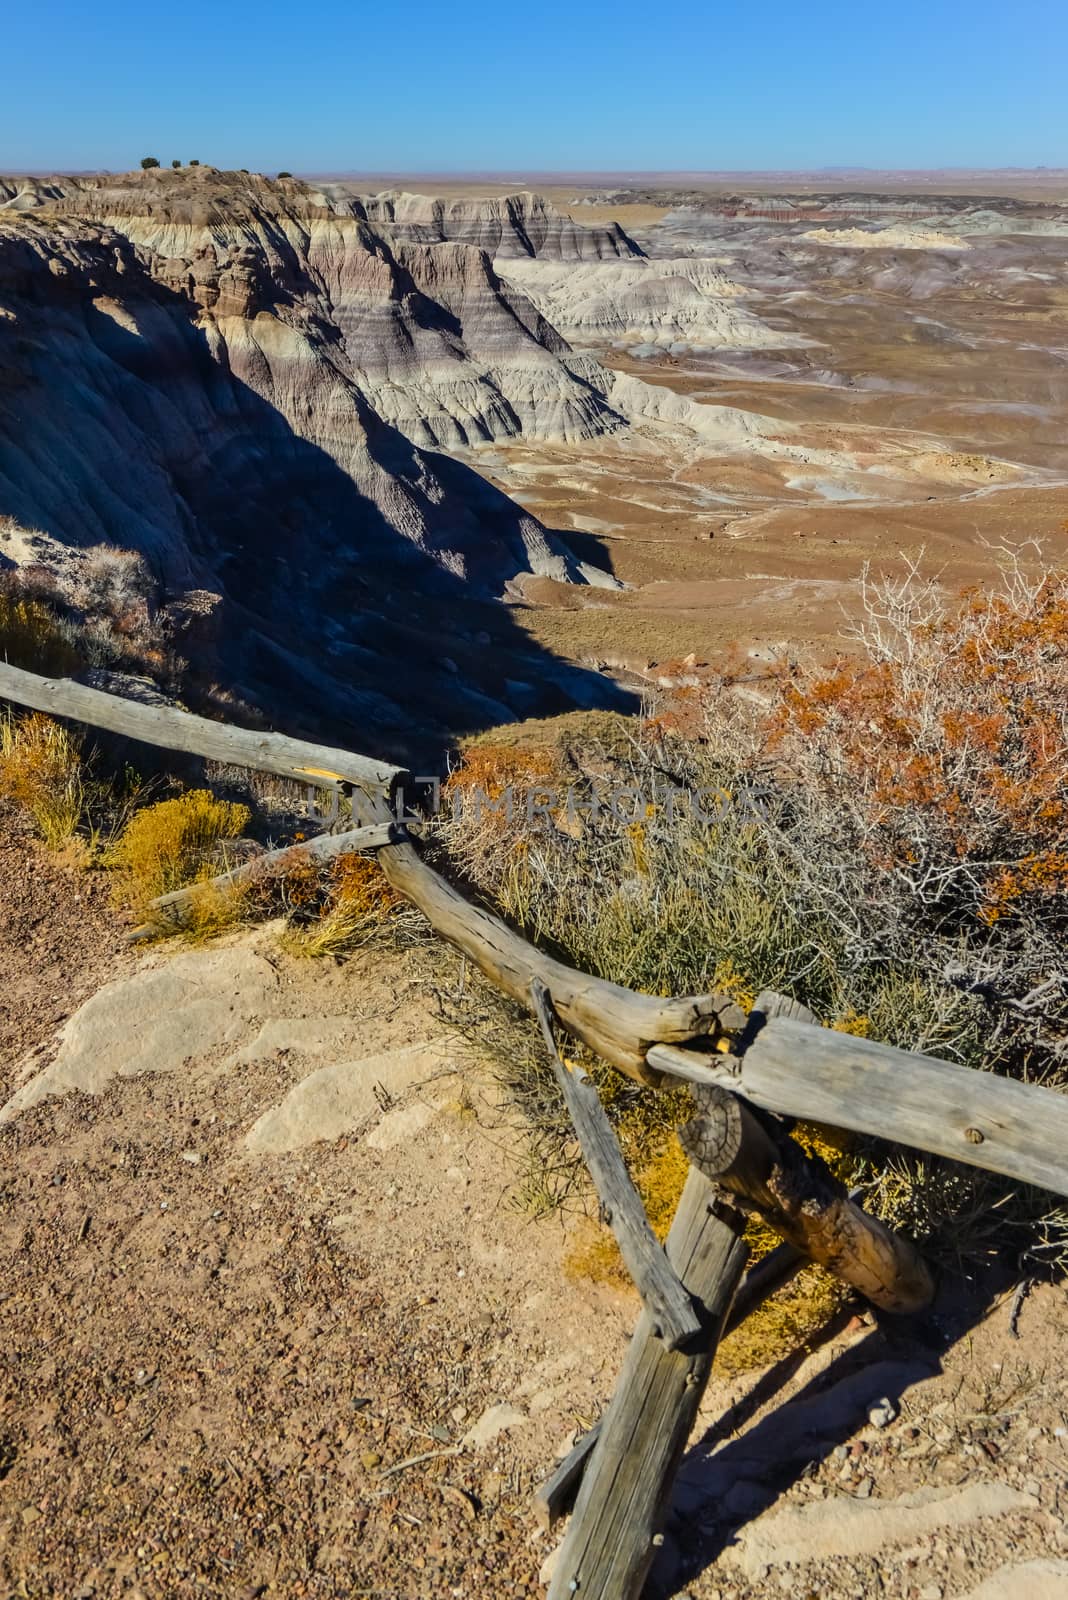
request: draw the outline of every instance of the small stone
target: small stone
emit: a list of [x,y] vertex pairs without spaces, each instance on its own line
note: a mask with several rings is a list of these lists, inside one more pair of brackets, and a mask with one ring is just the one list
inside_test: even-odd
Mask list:
[[37,1521],[40,1517],[41,1513],[38,1507],[34,1505],[27,1505],[22,1509],[21,1516],[22,1520],[25,1525],[29,1525]]
[[870,1476],[863,1479],[856,1489],[855,1493],[858,1498],[870,1498],[873,1492],[874,1486],[874,1481]]
[[479,1490],[479,1497],[484,1505],[493,1505],[500,1499],[504,1486],[504,1476],[495,1470],[483,1475]]
[[186,1150],[181,1153],[180,1159],[184,1162],[192,1166],[196,1166],[200,1164],[201,1160],[200,1154],[194,1150]]
[[896,1407],[889,1397],[884,1397],[874,1404],[869,1410],[868,1419],[871,1425],[881,1429],[890,1425],[899,1415]]
[[919,1600],[942,1600],[943,1592],[942,1587],[936,1584],[929,1584],[919,1591]]
[[382,1461],[382,1457],[377,1451],[369,1450],[362,1453],[360,1457],[361,1463],[366,1470],[370,1471],[375,1469],[381,1465]]

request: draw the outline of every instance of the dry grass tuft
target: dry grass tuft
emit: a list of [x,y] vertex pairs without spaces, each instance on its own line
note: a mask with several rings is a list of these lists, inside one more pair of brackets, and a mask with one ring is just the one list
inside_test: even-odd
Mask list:
[[[416,916],[403,900],[396,894],[373,858],[350,853],[333,862],[325,885],[316,877],[315,893],[307,903],[304,916],[288,934],[286,944],[291,953],[312,958],[332,957],[339,958],[374,939],[396,935],[403,937],[403,931]],[[308,910],[319,911],[315,920],[308,920]]]
[[0,659],[22,669],[53,677],[68,676],[80,666],[79,654],[70,639],[70,632],[43,602],[23,595],[9,582],[0,587]]
[[[245,921],[248,915],[248,898],[240,884],[221,888],[209,881],[194,885],[181,927],[181,934],[186,943],[201,944]],[[173,928],[160,926],[160,933],[173,933]]]
[[65,727],[38,713],[23,717],[7,715],[0,718],[0,793],[30,815],[41,838],[52,849],[62,849],[74,839],[83,820],[86,807],[86,785],[83,773],[80,740]]

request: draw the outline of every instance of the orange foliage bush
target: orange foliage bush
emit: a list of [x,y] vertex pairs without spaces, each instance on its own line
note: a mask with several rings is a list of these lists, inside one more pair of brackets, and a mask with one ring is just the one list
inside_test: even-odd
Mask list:
[[332,903],[354,913],[381,919],[403,901],[387,880],[374,858],[349,853],[341,857],[334,863],[331,872],[330,898]]
[[1068,888],[1068,577],[1059,573],[1001,594],[969,593],[946,615],[899,616],[894,638],[882,631],[882,658],[844,661],[785,689],[774,729],[777,748],[824,791],[836,791],[874,869],[903,875],[926,904],[951,915],[990,924],[1020,911],[1024,902],[1063,900]]
[[462,764],[451,773],[444,787],[446,795],[461,802],[476,790],[492,801],[500,800],[510,786],[521,795],[540,782],[551,784],[558,775],[558,767],[551,752],[543,749],[526,749],[488,743],[471,745],[464,753]]

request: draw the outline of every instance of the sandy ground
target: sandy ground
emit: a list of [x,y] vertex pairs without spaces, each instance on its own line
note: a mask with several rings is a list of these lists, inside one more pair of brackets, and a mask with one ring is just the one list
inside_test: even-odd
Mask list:
[[13,807],[0,801],[0,878],[3,916],[0,937],[0,1097],[9,1093],[14,1062],[32,1058],[39,1048],[47,1054],[58,1026],[106,979],[126,966],[121,927],[111,908],[106,880],[99,874],[86,874],[35,847],[29,822]]
[[[409,956],[368,951],[339,966],[292,960],[269,926],[201,948],[106,956],[113,929],[102,919],[94,946],[69,944],[62,979],[71,997],[113,983],[67,1019],[57,1044],[5,1065],[9,1083],[60,1089],[0,1123],[0,1593],[99,1600],[185,1596],[472,1597],[541,1593],[539,1574],[555,1543],[532,1518],[532,1488],[608,1400],[636,1311],[632,1296],[564,1274],[568,1219],[531,1217],[526,1142],[478,1055],[442,1021],[440,1001],[460,979],[450,955],[430,971]],[[1068,1594],[1068,1321],[1063,1287],[1034,1288],[1011,1332],[1011,1282],[986,1273],[973,1285],[947,1281],[936,1314],[919,1326],[881,1326],[847,1309],[823,1339],[772,1368],[712,1383],[686,1460],[658,1573],[659,1593],[702,1600],[764,1600],[769,1593],[955,1600],[1008,1566],[1006,1585],[982,1596]],[[28,873],[0,872],[4,971],[16,969],[15,929],[49,917],[73,927],[85,878],[54,871],[27,845]],[[25,1044],[40,1044],[43,1015],[28,1011]]]

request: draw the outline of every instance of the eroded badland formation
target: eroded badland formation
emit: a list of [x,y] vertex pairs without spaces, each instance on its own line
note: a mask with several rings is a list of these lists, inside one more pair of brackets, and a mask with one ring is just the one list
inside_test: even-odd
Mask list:
[[616,677],[633,686],[656,664],[738,642],[764,650],[834,635],[860,565],[920,554],[958,584],[986,570],[985,540],[1063,537],[1066,207],[1054,201],[941,196],[662,192],[440,197],[197,170],[114,177],[0,182],[3,366],[0,484],[10,529],[0,559],[65,561],[102,540],[144,552],[172,600],[192,590],[225,597],[197,660],[262,704],[313,694],[338,724],[373,717],[384,749],[569,705],[613,703]]
[[[1042,538],[1054,564],[1068,551],[1068,186],[866,180],[697,184],[681,178],[543,185],[544,194],[459,182],[417,193],[355,179],[278,180],[202,167],[111,176],[0,178],[0,573],[81,595],[101,544],[141,555],[156,639],[177,661],[161,691],[191,707],[437,771],[462,735],[579,709],[637,710],[647,689],[832,649],[857,605],[857,575],[922,559],[950,591],[986,578],[1000,542]],[[274,925],[233,928],[204,946],[128,946],[105,874],[44,849],[13,802],[0,799],[0,1596],[127,1600],[541,1595],[555,1538],[533,1524],[530,1491],[604,1407],[635,1319],[635,1299],[618,1278],[561,1269],[584,1212],[557,1211],[526,1122],[488,1064],[490,1022],[457,956],[370,946],[339,962],[298,958]],[[782,1359],[719,1372],[703,1405],[650,1592],[702,1600],[818,1595],[834,1600],[1048,1600],[1068,1594],[1068,1341],[1062,1284],[1014,1297],[1014,1280],[968,1271],[921,1329],[894,1327],[852,1303]],[[136,670],[95,676],[120,694],[157,696],[149,652]]]

